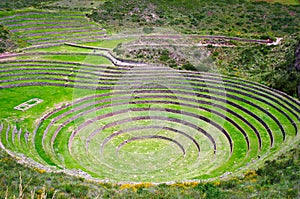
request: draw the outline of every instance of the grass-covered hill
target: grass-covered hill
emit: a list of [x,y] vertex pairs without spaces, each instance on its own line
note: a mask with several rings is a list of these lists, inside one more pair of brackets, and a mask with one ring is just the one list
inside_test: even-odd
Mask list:
[[107,1],[90,15],[91,18],[102,23],[111,29],[118,30],[129,28],[134,28],[142,26],[170,26],[181,32],[186,34],[195,33],[199,34],[228,35],[265,38],[263,37],[281,36],[294,33],[300,31],[299,27],[300,21],[300,5],[293,6],[283,5],[278,3],[272,4],[265,2],[255,2],[243,0],[237,1],[228,0],[218,1],[211,0],[207,1],[171,0],[152,0],[148,1],[144,0],[140,1],[134,0],[127,1],[119,0],[115,1]]

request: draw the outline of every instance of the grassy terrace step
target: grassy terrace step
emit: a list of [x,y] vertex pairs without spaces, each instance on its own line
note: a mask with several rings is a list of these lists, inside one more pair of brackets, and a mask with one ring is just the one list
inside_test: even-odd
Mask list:
[[93,28],[97,28],[96,26],[88,24],[84,24],[79,22],[72,23],[70,22],[66,23],[62,23],[58,22],[57,23],[53,22],[50,23],[45,23],[47,24],[42,23],[29,25],[23,24],[20,26],[17,25],[9,27],[10,31],[15,33],[19,32],[21,33],[25,31],[32,31],[36,32],[36,30],[41,30],[54,31],[57,29],[71,29],[71,28],[75,29],[79,28],[86,29]]
[[[24,16],[29,17],[31,16],[43,18],[43,16],[45,16],[46,15],[55,17],[56,16],[62,15],[60,12],[60,14],[55,11],[49,11],[49,12],[41,10],[35,9],[29,9],[25,10],[18,10],[3,12],[0,13],[1,20],[6,19],[18,18],[19,17],[24,18]],[[63,11],[64,15],[69,16],[67,15],[76,16],[83,16],[82,12],[73,12]]]
[[[38,59],[42,60],[43,61],[47,60],[51,63],[53,61],[64,61],[66,62],[70,60],[74,61],[76,63],[81,62],[85,64],[104,64],[111,65],[111,57],[108,56],[104,54],[91,52],[92,53],[80,52],[68,53],[48,52],[28,52],[26,53],[22,53],[15,55],[11,55],[10,58],[16,58],[21,61],[22,60],[27,60],[31,61],[33,57],[38,61]],[[7,63],[7,60],[3,61]]]
[[6,24],[6,26],[13,30],[18,29],[24,29],[32,27],[50,27],[60,25],[73,26],[77,26],[82,25],[81,23],[83,22],[79,21],[65,21],[59,20],[61,21],[42,22],[30,22],[19,24],[14,24],[16,23],[10,24]]
[[[16,14],[7,12],[1,12],[0,15],[0,22],[3,23],[19,23],[31,21],[49,21],[50,19],[57,20],[61,19],[64,20],[80,20],[85,19],[85,15],[84,14],[80,12],[76,13],[72,13],[64,11],[56,12],[58,11],[53,11],[51,12],[29,12]],[[3,16],[3,14],[7,14],[10,16]]]
[[[54,38],[49,40],[43,41],[35,41],[31,42],[32,44],[39,45],[48,44],[52,42],[52,43],[58,43],[73,42],[78,40],[79,39],[81,40],[79,41],[86,42],[91,41],[95,42],[101,40],[105,38],[106,37],[102,35],[104,34],[97,35],[99,34],[94,34],[96,35],[84,36],[78,36],[80,37],[75,36],[71,36],[64,38]],[[51,42],[49,42],[50,40]]]
[[40,24],[42,25],[38,26],[33,26],[35,25],[29,26],[18,28],[9,28],[11,29],[10,31],[14,33],[16,32],[23,31],[21,32],[28,31],[43,30],[52,31],[50,30],[55,31],[57,29],[66,29],[83,28],[95,28],[89,25],[74,24],[66,25],[52,25],[50,24],[49,26]]
[[[32,17],[18,17],[14,17],[11,19],[5,19],[1,18],[1,24],[5,25],[14,24],[25,23],[29,22],[42,21],[47,21],[50,19],[48,18],[36,18],[36,16]],[[56,15],[52,16],[51,15],[52,21],[70,21],[83,20],[82,16],[73,16],[69,15],[67,19],[65,15],[58,16]]]
[[24,17],[15,17],[8,19],[6,19],[0,18],[0,24],[10,27],[11,26],[19,26],[30,25],[30,24],[34,25],[35,23],[39,24],[43,23],[47,24],[48,23],[64,22],[68,23],[73,22],[81,22],[87,24],[94,24],[92,23],[88,23],[88,22],[83,16],[67,17],[67,15],[63,15],[57,16],[58,15],[48,16],[48,18],[41,18],[41,17],[37,15],[32,15],[34,16]]
[[0,68],[3,69],[11,69],[16,67],[29,68],[27,67],[36,68],[42,68],[46,69],[50,67],[60,68],[79,69],[95,71],[99,71],[108,73],[113,74],[121,74],[125,72],[130,69],[115,67],[116,66],[105,65],[89,64],[85,63],[73,62],[53,61],[49,60],[22,60],[14,61],[16,60],[12,60],[8,62],[1,62],[0,60],[1,65]]
[[[11,19],[1,19],[1,23],[5,25],[20,24],[26,23],[43,22],[47,22],[55,21],[53,22],[65,21],[69,22],[70,21],[78,21],[87,22],[87,21],[83,16],[85,15],[80,16],[74,15],[76,16],[69,15],[67,18],[67,16],[63,14],[64,15],[53,15],[51,16],[43,15],[43,18],[38,17],[40,16],[24,17],[15,17]],[[51,18],[53,19],[50,21],[49,20]]]
[[[44,35],[39,37],[40,38],[32,38],[27,39],[27,42],[31,42],[30,43],[39,41],[43,41],[59,39],[64,38],[76,38],[78,39],[85,38],[85,36],[90,36],[91,38],[95,38],[97,36],[102,36],[106,33],[102,31],[93,32],[91,31],[87,31],[82,33],[75,32],[71,35],[60,34],[54,35],[52,33],[52,35],[45,38]],[[94,35],[91,34],[93,33]]]
[[101,30],[103,29],[97,27],[95,28],[89,27],[91,28],[83,29],[76,29],[68,30],[62,29],[55,31],[44,30],[39,32],[35,31],[35,33],[32,33],[28,32],[25,34],[20,35],[20,37],[28,40],[31,39],[45,38],[66,35],[67,32],[69,34],[67,35],[73,34],[75,35],[89,32],[91,33],[95,33],[100,34],[105,31]]
[[88,26],[83,29],[81,28],[83,27],[71,28],[57,28],[47,29],[31,30],[15,32],[18,36],[22,38],[23,37],[30,39],[31,36],[38,36],[51,37],[51,35],[61,34],[68,33],[70,36],[72,33],[81,32],[86,32],[90,31],[92,32],[102,30],[102,28],[96,27]]
[[102,51],[98,50],[99,51],[87,52],[75,52],[71,53],[55,52],[37,52],[33,51],[24,53],[14,54],[4,57],[1,59],[10,58],[16,58],[19,60],[32,60],[32,56],[34,56],[39,59],[53,61],[51,60],[58,61],[67,61],[71,60],[75,62],[81,62],[89,64],[91,63],[94,64],[111,64],[121,67],[130,68],[136,65],[145,65],[147,64],[140,63],[136,63],[132,61],[128,60],[120,60],[116,58],[110,53],[106,51]]

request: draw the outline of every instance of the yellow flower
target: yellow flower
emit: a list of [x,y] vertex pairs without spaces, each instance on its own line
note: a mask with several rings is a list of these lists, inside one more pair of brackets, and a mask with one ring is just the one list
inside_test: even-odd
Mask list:
[[215,187],[216,186],[218,186],[222,183],[219,181],[218,181],[214,182]]
[[257,174],[256,171],[252,170],[245,172],[244,176],[246,177],[244,178],[250,180],[256,178]]
[[41,174],[42,174],[46,172],[47,171],[42,169],[36,168],[34,168],[34,170],[40,173]]

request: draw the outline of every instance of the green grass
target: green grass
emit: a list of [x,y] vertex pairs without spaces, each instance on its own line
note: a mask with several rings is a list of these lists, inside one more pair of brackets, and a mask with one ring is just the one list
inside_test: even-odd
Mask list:
[[114,39],[104,40],[97,42],[90,42],[80,43],[80,44],[88,46],[100,47],[113,49],[113,48],[117,47],[118,44],[128,42],[135,40],[135,38],[124,38],[120,39]]
[[[35,33],[40,33],[49,32],[49,29],[45,29],[33,30],[28,30],[24,31],[21,29],[15,34],[19,35]],[[50,30],[56,33],[60,32],[60,33],[64,34],[64,31],[67,30],[72,30],[76,29],[81,30],[81,28],[79,27],[75,28],[51,28]],[[84,29],[88,31],[90,29],[88,28]]]
[[[79,48],[65,45],[61,45],[63,46],[56,46],[45,48],[44,47],[42,51],[49,52],[66,52],[70,53],[75,52],[80,52],[91,53],[94,51],[90,49]],[[38,49],[33,49],[29,50],[29,52],[39,52],[42,50]]]
[[18,59],[21,60],[29,60],[34,59],[39,60],[55,60],[60,61],[77,62],[89,64],[104,64],[111,65],[111,62],[107,59],[101,56],[93,55],[95,54],[87,55],[72,55],[72,53],[69,55],[44,55],[26,56],[19,56]]
[[[54,38],[58,36],[69,36],[66,34],[72,34],[72,36],[78,36],[80,34],[89,34],[91,35],[93,33],[97,33],[101,30],[94,30],[90,29],[92,30],[86,29],[88,30],[84,30],[81,32],[66,33],[63,31],[56,31],[58,32],[62,32],[59,34],[56,33],[54,34],[47,35],[47,38]],[[45,35],[40,35],[36,36],[27,36],[25,37],[26,36],[22,37],[27,40],[36,40],[41,39],[45,37]],[[45,32],[50,31],[52,31],[52,28],[51,30],[47,29],[42,30]],[[62,30],[64,30],[63,28]],[[62,39],[61,37],[60,39]]]
[[[9,89],[1,90],[1,99],[0,97],[1,102],[5,102],[5,107],[4,105],[0,107],[1,115],[2,119],[13,117],[22,118],[26,120],[28,118],[34,119],[37,118],[50,107],[52,107],[61,101],[67,101],[72,99],[71,95],[73,91],[72,89],[62,89],[54,87],[49,87],[45,86],[41,90],[40,87],[33,87],[13,88]],[[32,98],[39,98],[45,101],[41,103],[24,112],[12,109],[16,106]],[[22,93],[22,95],[19,94]]]
[[[0,105],[1,119],[11,119],[15,118],[17,122],[26,124],[27,128],[32,130],[34,128],[33,123],[36,119],[40,118],[43,113],[49,109],[53,109],[54,105],[58,104],[62,102],[72,101],[74,96],[78,97],[82,97],[88,93],[92,94],[96,92],[94,91],[89,91],[78,89],[76,89],[76,93],[74,93],[74,89],[68,88],[64,88],[48,86],[44,86],[42,90],[39,86],[33,86],[29,87],[24,87],[5,89],[0,90],[1,95],[0,99],[2,103],[6,103],[1,106]],[[31,108],[24,112],[12,109],[16,106],[32,98],[39,98],[45,101]],[[98,92],[104,92],[102,91],[97,91]],[[22,95],[19,94],[22,93]]]
[[[11,15],[20,14],[25,14],[25,17],[28,18],[44,18],[48,16],[53,18],[59,18],[65,16],[71,16],[71,18],[82,18],[83,14],[84,16],[84,12],[80,11],[67,11],[69,10],[60,11],[53,9],[54,10],[49,9],[47,10],[36,8],[32,8],[32,7],[30,8],[26,8],[18,10],[18,9],[13,10],[9,11],[0,11],[0,17],[11,16]],[[14,19],[20,19],[24,18],[24,16],[14,16]],[[35,13],[35,12],[39,12],[40,13]],[[82,15],[82,16],[78,16],[78,15]],[[42,15],[40,14],[41,12],[42,14]]]
[[22,26],[13,26],[8,28],[11,30],[22,29],[20,30],[27,28],[31,28],[46,27],[50,27],[47,29],[49,29],[48,31],[52,29],[53,26],[76,26],[80,27],[81,24],[78,22],[74,22],[76,23],[58,24],[22,24]]

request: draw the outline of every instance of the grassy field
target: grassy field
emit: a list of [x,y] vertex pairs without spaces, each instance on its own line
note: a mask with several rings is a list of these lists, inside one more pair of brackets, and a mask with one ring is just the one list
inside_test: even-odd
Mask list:
[[117,47],[117,45],[124,42],[125,43],[136,39],[134,38],[124,38],[120,39],[104,40],[96,42],[89,42],[81,43],[81,45],[85,45],[89,46],[100,47],[113,49]]

